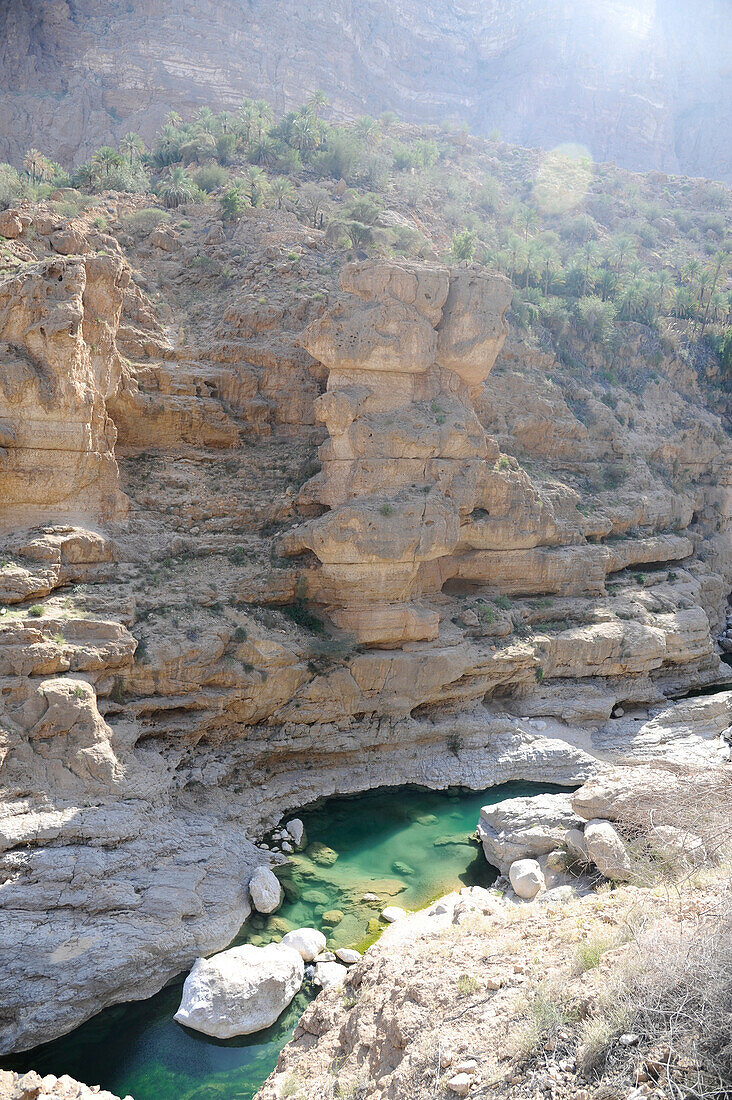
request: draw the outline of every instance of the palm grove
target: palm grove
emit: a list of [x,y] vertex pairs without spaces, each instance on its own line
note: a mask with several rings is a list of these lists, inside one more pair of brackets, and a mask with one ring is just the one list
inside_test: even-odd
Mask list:
[[545,154],[503,143],[498,133],[477,141],[456,125],[417,128],[400,122],[392,113],[339,125],[326,122],[327,100],[317,91],[299,108],[277,119],[266,101],[246,99],[236,111],[215,113],[204,107],[189,122],[171,112],[149,149],[137,133],[127,132],[116,147],[102,146],[88,161],[68,170],[33,148],[26,152],[22,170],[0,164],[0,209],[27,199],[44,200],[62,187],[90,196],[109,191],[152,193],[171,210],[196,203],[217,203],[223,221],[236,222],[248,209],[266,206],[293,212],[313,227],[325,229],[327,242],[347,256],[355,251],[476,262],[507,275],[514,284],[513,322],[546,333],[561,351],[570,329],[611,349],[620,325],[639,324],[657,331],[662,346],[699,361],[699,349],[717,356],[723,377],[732,374],[729,192],[722,184],[654,173],[640,175],[592,162],[585,150],[568,148]]

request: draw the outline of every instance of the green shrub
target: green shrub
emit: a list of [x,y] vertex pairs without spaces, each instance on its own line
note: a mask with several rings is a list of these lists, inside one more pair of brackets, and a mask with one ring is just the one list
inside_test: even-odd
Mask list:
[[30,607],[28,612],[31,617],[38,618],[44,616],[44,607],[39,604],[35,604]]
[[193,174],[193,178],[197,186],[206,193],[210,193],[226,184],[230,175],[225,168],[218,164],[211,163],[203,166],[197,169]]

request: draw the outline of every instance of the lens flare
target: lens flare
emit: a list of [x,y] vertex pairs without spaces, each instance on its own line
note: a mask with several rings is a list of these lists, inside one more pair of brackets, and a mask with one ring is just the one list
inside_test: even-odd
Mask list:
[[550,151],[543,159],[536,176],[533,192],[536,205],[546,214],[558,214],[567,212],[577,206],[584,200],[590,185],[593,169],[592,156],[586,147],[576,144],[563,144]]

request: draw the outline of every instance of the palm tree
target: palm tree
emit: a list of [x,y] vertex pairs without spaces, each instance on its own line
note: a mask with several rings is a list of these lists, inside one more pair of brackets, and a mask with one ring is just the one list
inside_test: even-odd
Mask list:
[[108,146],[103,146],[94,153],[92,159],[92,164],[97,170],[102,179],[107,180],[112,169],[119,166],[122,162],[122,158],[118,152],[113,148]]
[[708,272],[710,284],[710,288],[701,323],[701,335],[703,336],[705,328],[708,322],[708,318],[710,305],[715,295],[722,267],[726,265],[729,258],[729,252],[723,249],[716,254],[714,260],[714,265]]
[[216,120],[214,115],[210,108],[204,106],[200,108],[195,124],[197,129],[205,133],[212,134],[216,131]]
[[134,132],[129,132],[124,135],[120,141],[119,147],[121,153],[127,156],[130,166],[132,166],[133,162],[139,159],[145,151],[145,145],[140,135]]
[[72,177],[74,181],[75,185],[91,189],[96,179],[97,174],[94,165],[90,162],[85,162],[77,167]]
[[284,203],[295,201],[295,190],[290,180],[282,176],[274,178],[270,186],[270,190],[276,204],[277,209],[281,210]]
[[299,115],[293,120],[291,130],[291,143],[305,157],[317,147],[320,137],[317,125],[312,117],[308,114]]
[[524,230],[524,242],[528,240],[529,231],[537,225],[538,217],[536,209],[530,206],[525,206],[521,211],[519,217],[519,222]]
[[306,106],[310,113],[317,117],[325,110],[329,102],[325,93],[321,88],[311,93],[306,100]]
[[171,170],[169,176],[161,181],[158,187],[158,192],[167,207],[175,209],[180,205],[193,199],[196,191],[195,184],[182,167],[178,166]]
[[256,113],[255,126],[257,140],[261,139],[265,131],[271,124],[273,120],[273,112],[269,103],[266,100],[260,99],[255,102]]
[[253,130],[258,113],[255,102],[251,99],[245,99],[239,108],[238,114],[242,129],[245,143],[247,146],[251,142]]
[[32,181],[36,183],[49,178],[52,171],[50,162],[37,148],[30,148],[26,153],[23,159],[23,166],[28,173]]
[[248,167],[245,178],[245,185],[252,207],[257,207],[261,205],[269,190],[269,182],[265,173],[261,167],[255,165]]
[[249,159],[254,163],[265,167],[272,168],[277,164],[278,158],[278,152],[277,143],[270,137],[264,136],[260,139],[252,142],[250,148]]
[[380,133],[378,124],[375,119],[367,115],[363,115],[358,118],[354,125],[354,130],[356,134],[365,146],[371,147],[377,144],[380,138]]

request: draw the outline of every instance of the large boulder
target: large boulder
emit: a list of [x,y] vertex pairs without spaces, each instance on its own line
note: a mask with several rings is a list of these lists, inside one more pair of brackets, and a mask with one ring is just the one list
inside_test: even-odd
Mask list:
[[611,880],[618,881],[627,881],[632,875],[631,862],[622,837],[610,822],[601,820],[589,821],[584,831],[584,841],[588,856],[603,876]]
[[561,846],[568,830],[577,828],[582,825],[582,819],[572,810],[572,795],[560,793],[508,799],[482,808],[477,830],[487,861],[506,874],[511,864],[518,860],[543,856]]
[[249,882],[249,890],[254,907],[259,913],[268,914],[273,912],[280,907],[282,897],[282,890],[278,879],[269,868],[261,866],[256,869]]
[[293,948],[299,953],[305,962],[312,962],[326,947],[326,937],[319,929],[304,927],[288,932],[281,941],[283,945]]
[[280,943],[259,947],[249,944],[227,950],[207,959],[198,959],[185,981],[180,1006],[173,1018],[181,1024],[208,1035],[223,1039],[255,1033],[271,1026],[290,1003],[302,985],[304,974],[304,961],[294,948]]
[[545,879],[539,863],[533,859],[521,859],[512,863],[509,869],[509,880],[516,894],[522,899],[531,900],[545,887]]

